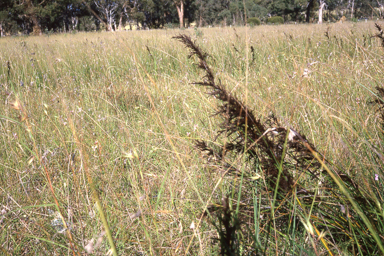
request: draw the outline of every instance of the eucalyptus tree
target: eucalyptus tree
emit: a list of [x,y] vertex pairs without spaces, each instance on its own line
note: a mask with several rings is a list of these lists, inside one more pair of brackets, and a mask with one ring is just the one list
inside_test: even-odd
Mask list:
[[116,29],[116,11],[119,6],[117,1],[113,0],[94,0],[94,3],[98,11],[101,15],[99,15],[103,18],[103,22],[106,26],[106,30],[109,31]]
[[196,10],[195,19],[200,27],[206,24],[213,24],[218,23],[224,21],[225,25],[230,21],[232,16],[229,8],[230,0],[195,0],[195,6]]
[[179,21],[179,24],[180,28],[186,27],[185,26],[184,22],[186,19],[190,22],[192,17],[194,17],[193,13],[196,11],[196,5],[195,0],[173,0],[173,2],[176,8]]
[[63,21],[65,18],[67,7],[76,3],[76,0],[2,0],[0,3],[0,19],[1,33],[13,31],[22,31],[27,33],[31,32],[36,35],[41,35],[44,30],[56,30],[63,25]]
[[184,1],[186,0],[174,0],[174,3],[176,7],[179,19],[180,27],[181,28],[185,27],[184,26]]
[[326,6],[326,4],[325,0],[320,0],[319,6],[319,10],[318,15],[319,15],[318,22],[320,24],[322,24],[323,20],[323,10]]
[[176,12],[173,0],[145,0],[142,9],[145,16],[146,23],[148,27],[153,28],[160,28],[165,26],[165,24],[170,23],[179,22],[177,13]]

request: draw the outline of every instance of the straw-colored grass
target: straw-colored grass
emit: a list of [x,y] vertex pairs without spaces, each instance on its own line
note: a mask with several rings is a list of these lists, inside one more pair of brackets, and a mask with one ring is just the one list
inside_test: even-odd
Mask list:
[[[262,120],[273,112],[281,123],[301,131],[329,161],[362,185],[371,183],[377,173],[381,182],[384,178],[381,166],[372,160],[377,155],[370,149],[371,145],[381,148],[379,116],[368,102],[374,99],[375,86],[382,86],[384,50],[378,38],[371,38],[377,31],[372,22],[322,25],[298,25],[264,26],[252,28],[202,28],[198,30],[165,30],[107,33],[84,33],[31,37],[16,37],[0,39],[0,182],[0,251],[14,255],[77,255],[86,250],[97,255],[105,255],[115,244],[118,255],[217,255],[218,246],[211,240],[219,234],[208,218],[201,219],[201,213],[208,204],[218,202],[228,193],[229,181],[207,168],[204,160],[194,145],[196,138],[213,141],[218,128],[218,117],[211,115],[218,109],[215,100],[207,96],[204,89],[190,83],[201,80],[201,72],[187,56],[188,52],[182,44],[170,38],[181,33],[189,34],[210,55],[208,59],[215,75],[235,95],[247,103]],[[346,244],[332,244],[328,250],[320,242],[314,247],[305,234],[298,235],[297,242],[320,253],[346,253]],[[290,245],[276,235],[276,241],[269,241],[274,245],[267,253],[281,253]],[[111,232],[112,243],[103,235],[107,225]],[[317,184],[308,181],[308,187],[315,188]],[[369,193],[384,194],[373,189]],[[105,220],[99,215],[102,208]],[[66,221],[66,230],[61,217]]]

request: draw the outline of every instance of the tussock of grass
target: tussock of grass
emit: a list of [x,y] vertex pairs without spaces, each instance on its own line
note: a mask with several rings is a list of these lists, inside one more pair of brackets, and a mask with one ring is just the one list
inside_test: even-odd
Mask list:
[[[287,254],[344,254],[377,255],[381,253],[374,232],[382,241],[383,225],[382,116],[369,101],[380,103],[375,87],[381,87],[383,65],[381,39],[374,36],[378,30],[373,23],[331,24],[327,27],[304,25],[264,26],[252,28],[222,28],[202,29],[199,37],[187,29],[187,36],[209,54],[187,59],[184,46],[170,38],[179,35],[177,31],[141,31],[126,33],[79,33],[75,35],[53,35],[49,37],[26,37],[4,38],[0,39],[0,98],[3,105],[0,109],[0,181],[0,199],[1,251],[13,254],[79,254],[92,247],[94,255],[104,255],[110,250],[98,212],[86,174],[86,165],[93,182],[119,255],[173,255],[192,254],[215,255],[224,248],[211,241],[235,241],[230,248],[244,253]],[[321,161],[335,174],[372,224],[373,230],[368,227],[361,215],[324,168]],[[322,155],[316,160],[301,139],[295,139],[299,149],[289,141],[291,130],[303,136]],[[207,87],[211,94],[206,96],[194,82],[199,81],[202,68],[206,76],[199,84]],[[160,121],[164,125],[175,147],[170,145]],[[194,148],[197,140],[199,148],[209,153],[209,158]],[[87,152],[88,160],[84,158],[80,151]],[[74,133],[80,138],[76,144]]]
[[[255,242],[248,238],[248,244],[237,237],[236,230],[241,230],[239,210],[241,204],[245,209],[241,212],[245,217],[249,211],[258,212],[253,206],[253,194],[247,195],[255,189],[269,191],[265,195],[271,202],[271,214],[268,221],[261,221],[257,218],[246,221],[251,223],[258,222],[265,226],[273,224],[280,234],[287,232],[285,224],[290,221],[284,217],[296,211],[286,202],[297,200],[306,203],[312,203],[310,213],[307,217],[300,206],[297,215],[292,215],[292,219],[299,217],[305,229],[314,237],[311,220],[317,221],[319,214],[324,219],[315,226],[323,233],[320,225],[326,225],[333,221],[335,211],[328,206],[347,202],[352,205],[356,215],[359,215],[372,233],[379,247],[383,250],[380,239],[357,202],[364,207],[372,208],[372,202],[364,196],[358,185],[347,175],[335,169],[331,171],[324,163],[312,145],[306,140],[304,135],[299,134],[291,128],[282,127],[273,114],[263,123],[256,119],[251,110],[234,96],[221,84],[216,84],[213,73],[207,62],[208,54],[202,51],[188,35],[180,35],[173,38],[180,41],[191,51],[189,58],[196,56],[199,61],[198,67],[205,72],[204,80],[195,84],[210,88],[209,95],[222,102],[216,115],[222,116],[224,120],[219,126],[223,129],[218,131],[215,140],[224,136],[224,142],[218,147],[209,147],[206,141],[197,141],[196,146],[200,151],[205,152],[208,159],[218,171],[225,170],[225,174],[241,176],[240,188],[236,189],[232,188],[232,196],[235,189],[238,194],[239,192],[236,211],[232,213],[227,195],[222,201],[222,208],[215,205],[209,207],[210,211],[223,211],[223,216],[219,215],[217,221],[222,224],[223,228],[217,226],[220,239],[221,255],[237,255],[245,251],[249,253],[265,251],[267,247],[263,248],[259,245],[254,248],[250,245]],[[243,178],[259,179],[259,169],[263,172],[265,186],[256,183],[243,185]],[[321,187],[317,187],[314,194],[307,189],[309,179],[305,176],[312,178],[311,184],[315,181],[322,182]],[[248,235],[252,235],[260,231],[251,229],[240,232],[243,239]],[[280,198],[278,207],[279,211],[274,212],[278,193]],[[349,184],[352,196],[344,184]],[[240,167],[239,162],[241,158],[245,159]],[[275,219],[280,219],[280,224],[276,225]],[[322,167],[326,168],[327,172],[322,172]],[[323,244],[327,247],[326,241],[322,239]],[[371,249],[364,247],[366,253]],[[336,232],[328,227],[331,233]],[[316,244],[312,245],[316,251]],[[243,243],[240,249],[239,242]],[[352,234],[344,234],[350,237]],[[236,197],[232,198],[236,202]],[[214,225],[217,220],[213,220]]]

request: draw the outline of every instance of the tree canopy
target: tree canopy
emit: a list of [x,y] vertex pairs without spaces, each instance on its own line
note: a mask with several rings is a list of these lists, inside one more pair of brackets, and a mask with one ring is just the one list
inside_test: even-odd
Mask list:
[[47,32],[92,31],[101,29],[109,31],[115,30],[145,28],[186,27],[192,23],[197,26],[218,25],[246,25],[246,19],[255,17],[265,23],[270,16],[282,16],[285,22],[317,22],[319,9],[324,16],[324,21],[336,21],[345,16],[350,19],[373,18],[382,18],[384,9],[384,0],[267,0],[140,0],[1,0],[0,5],[0,30],[1,36],[19,33],[30,34],[41,34]]

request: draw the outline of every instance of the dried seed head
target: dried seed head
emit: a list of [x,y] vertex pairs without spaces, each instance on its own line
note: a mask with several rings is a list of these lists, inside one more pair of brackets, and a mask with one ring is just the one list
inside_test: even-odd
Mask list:
[[10,103],[11,107],[16,110],[21,110],[22,108],[21,104],[17,98],[14,102]]

